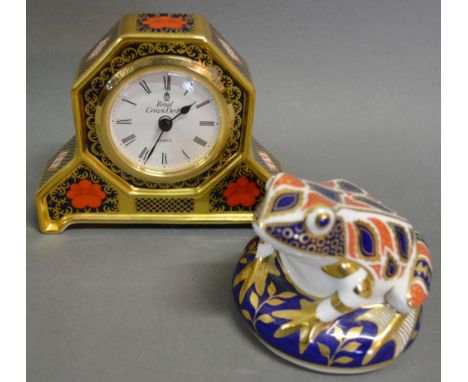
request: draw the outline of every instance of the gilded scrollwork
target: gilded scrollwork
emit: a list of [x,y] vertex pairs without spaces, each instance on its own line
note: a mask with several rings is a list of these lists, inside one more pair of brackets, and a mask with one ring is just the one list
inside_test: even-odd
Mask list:
[[[205,48],[194,44],[164,42],[154,43],[145,42],[128,46],[124,48],[113,58],[107,64],[84,88],[82,95],[84,102],[84,117],[88,151],[109,168],[113,172],[134,186],[143,188],[156,189],[191,188],[198,186],[213,175],[241,148],[242,124],[244,113],[245,92],[233,79],[233,78],[216,63]],[[234,121],[228,141],[221,155],[209,168],[200,174],[189,179],[172,183],[158,183],[145,180],[127,173],[116,165],[103,150],[96,132],[95,118],[97,100],[107,81],[121,68],[134,60],[151,55],[169,55],[167,54],[187,57],[205,66],[216,74],[226,88],[228,96],[232,103],[234,111]]]

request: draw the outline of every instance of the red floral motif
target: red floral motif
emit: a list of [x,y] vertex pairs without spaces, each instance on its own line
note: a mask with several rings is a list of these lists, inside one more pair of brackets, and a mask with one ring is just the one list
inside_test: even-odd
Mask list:
[[66,194],[66,197],[71,200],[71,204],[78,209],[82,209],[87,207],[96,208],[101,206],[102,202],[106,197],[106,194],[102,190],[100,185],[92,182],[86,179],[82,179],[79,183],[72,184]]
[[166,28],[171,29],[180,29],[184,27],[187,23],[187,21],[179,17],[163,16],[156,16],[158,17],[153,17],[143,21],[143,23],[153,29],[162,29]]
[[227,204],[232,207],[236,206],[241,205],[245,207],[250,207],[254,205],[257,197],[260,195],[260,190],[255,182],[249,181],[246,177],[241,177],[234,182],[228,183],[227,187],[223,194],[223,195],[227,200]]

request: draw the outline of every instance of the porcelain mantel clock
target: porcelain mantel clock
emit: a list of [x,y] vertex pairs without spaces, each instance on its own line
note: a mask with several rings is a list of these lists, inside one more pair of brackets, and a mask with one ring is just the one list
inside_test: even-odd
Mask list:
[[36,198],[40,229],[44,232],[60,232],[73,223],[231,223],[252,221],[254,208],[263,198],[265,181],[270,175],[279,171],[279,163],[252,138],[252,128],[255,94],[246,63],[203,17],[191,14],[130,14],[121,19],[82,60],[72,90],[72,97],[76,134],[48,163]]

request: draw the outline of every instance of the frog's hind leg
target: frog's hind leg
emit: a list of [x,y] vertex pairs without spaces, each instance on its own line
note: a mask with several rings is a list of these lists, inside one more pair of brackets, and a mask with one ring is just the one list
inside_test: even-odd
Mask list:
[[417,256],[412,271],[409,293],[408,303],[413,309],[421,306],[427,298],[429,292],[432,274],[432,260],[431,255],[423,239],[420,234],[416,233]]
[[412,310],[408,302],[408,291],[410,275],[407,276],[396,281],[393,286],[386,295],[385,299],[391,307],[393,307],[396,311],[404,314],[408,313]]
[[432,265],[431,256],[424,241],[420,235],[416,234],[416,251],[414,260],[412,266],[407,270],[408,274],[398,280],[386,297],[387,302],[391,305],[398,311],[402,313],[407,313],[416,308],[420,307],[426,299],[429,291],[432,272]]
[[[303,315],[298,319],[282,324],[275,334],[275,337],[281,338],[294,332],[300,331],[300,352],[302,354],[310,343],[315,340],[320,333],[325,330],[339,317],[354,310],[359,307],[366,304],[372,295],[374,283],[371,275],[357,263],[347,260],[342,260],[333,264],[322,267],[323,272],[336,279],[339,286],[333,294],[323,299],[312,302],[305,302],[303,307]],[[282,311],[275,311],[272,316],[282,318],[287,318]]]
[[374,282],[372,276],[363,268],[356,263],[349,261],[342,261],[330,266],[322,267],[323,271],[333,277],[339,279],[340,286],[336,292],[331,296],[321,301],[317,308],[317,315],[320,320],[327,322],[335,319],[342,315],[350,312],[361,306],[365,305],[369,300],[373,293]]

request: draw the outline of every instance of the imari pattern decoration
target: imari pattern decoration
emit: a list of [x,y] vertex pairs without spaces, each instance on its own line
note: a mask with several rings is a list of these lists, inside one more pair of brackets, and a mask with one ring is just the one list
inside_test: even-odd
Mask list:
[[[133,13],[123,17],[90,49],[80,63],[72,89],[73,110],[76,135],[49,162],[35,197],[41,232],[60,232],[73,223],[243,223],[253,221],[253,211],[263,197],[265,180],[280,170],[279,162],[252,138],[255,91],[246,63],[228,42],[201,15],[180,13]],[[75,171],[81,166],[97,176],[100,180],[79,178]],[[64,179],[77,178],[65,187]]]
[[241,165],[215,186],[210,195],[210,207],[211,211],[253,211],[256,205],[261,202],[266,182],[246,165]]
[[72,160],[75,154],[76,139],[73,137],[50,159],[45,168],[40,184],[42,185],[49,180],[52,176],[69,162]]
[[118,212],[119,203],[117,191],[112,187],[101,177],[92,171],[89,167],[84,164],[79,164],[71,173],[68,177],[64,180],[50,193],[46,197],[49,216],[51,220],[57,220],[67,215],[83,213],[114,213]]
[[423,239],[406,220],[361,188],[345,180],[336,180],[319,183],[296,178],[286,173],[281,173],[267,181],[265,198],[256,210],[253,226],[257,236],[249,242],[235,270],[233,280],[233,295],[238,308],[254,334],[272,351],[294,363],[320,372],[349,374],[367,372],[387,365],[410,347],[419,332],[422,305],[428,296],[432,274],[431,255]]
[[[110,62],[109,66],[102,69],[99,75],[89,81],[83,92],[82,96],[85,101],[85,121],[88,139],[87,143],[89,152],[95,156],[112,171],[119,175],[132,185],[143,188],[158,189],[190,188],[199,186],[202,182],[212,176],[231,158],[239,151],[242,137],[241,129],[244,112],[243,104],[244,100],[243,91],[231,78],[223,73],[221,68],[209,58],[206,50],[196,45],[187,45],[183,43],[173,44],[153,44],[143,43],[141,44],[128,46],[115,58]],[[235,115],[229,139],[222,157],[210,168],[201,174],[178,182],[161,182],[149,181],[125,172],[112,161],[103,149],[98,137],[95,121],[96,117],[96,108],[99,94],[103,91],[105,84],[104,79],[109,79],[109,74],[119,68],[140,58],[147,57],[153,55],[178,55],[189,58],[197,62],[202,62],[206,66],[214,67],[223,79],[232,104]]]
[[246,62],[240,55],[221,35],[212,25],[211,30],[213,39],[218,48],[220,48],[223,52],[225,54],[231,58],[233,62],[236,66],[246,77],[250,79],[251,77],[248,66]]
[[193,32],[194,28],[194,20],[193,15],[187,14],[151,13],[146,13],[137,15],[137,30],[144,32],[164,32],[168,33],[187,32]]

